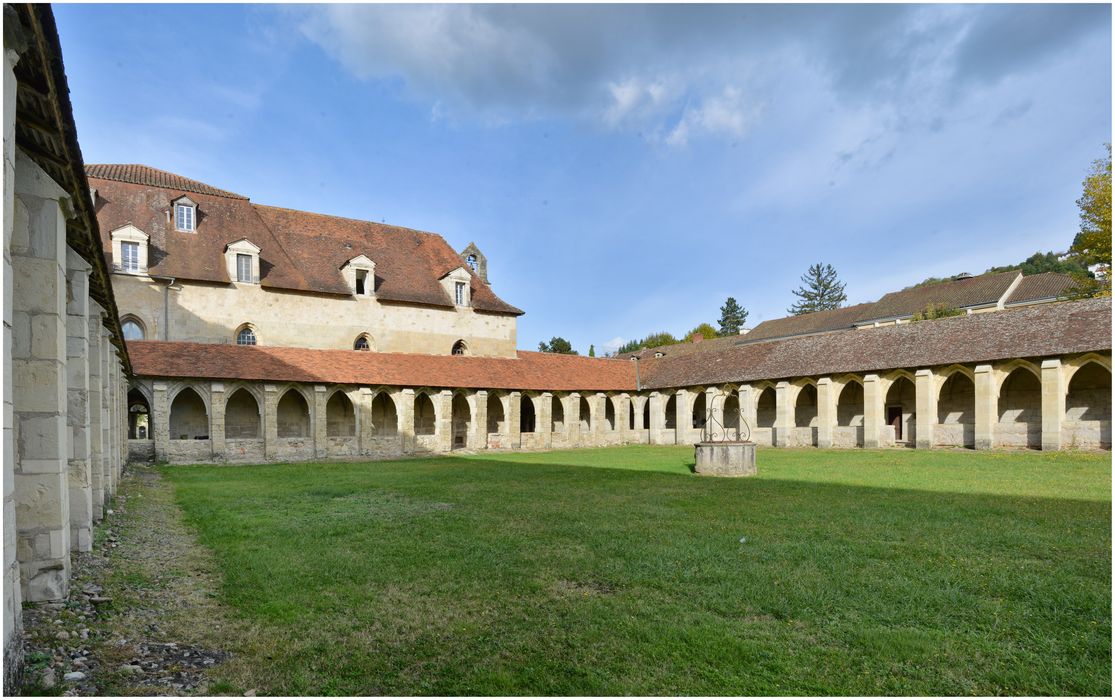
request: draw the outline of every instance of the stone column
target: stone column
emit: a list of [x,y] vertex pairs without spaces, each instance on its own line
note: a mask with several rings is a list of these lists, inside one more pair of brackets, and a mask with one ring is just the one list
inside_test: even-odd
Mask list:
[[452,400],[453,396],[451,390],[443,390],[434,396],[435,412],[435,439],[436,451],[448,453],[452,450]]
[[323,385],[314,385],[314,398],[311,416],[311,432],[314,444],[314,453],[316,458],[321,459],[328,457],[327,410],[327,387]]
[[471,444],[478,449],[485,449],[488,447],[487,440],[488,430],[487,432],[488,413],[487,409],[488,393],[486,390],[479,390],[474,393],[474,406],[473,415],[474,419],[473,428],[473,434],[470,438]]
[[63,190],[17,149],[11,248],[12,345],[11,350],[14,442],[14,495],[17,535],[17,557],[20,561],[22,590],[27,601],[61,600],[68,594],[70,565],[70,524],[68,478],[66,280],[65,212],[69,200]]
[[264,384],[264,398],[263,415],[264,455],[266,460],[270,461],[276,459],[278,455],[278,434],[277,407],[279,399],[278,386],[271,384]]
[[975,449],[991,449],[994,445],[994,428],[997,421],[997,388],[993,370],[991,364],[985,364],[974,367],[975,383]]
[[89,380],[89,265],[73,250],[67,249],[69,291],[67,305],[67,420],[69,439],[68,482],[70,507],[71,549],[75,551],[92,551],[93,506],[90,427],[91,423]]
[[552,393],[545,392],[540,395],[538,401],[538,407],[536,411],[536,431],[539,435],[538,442],[540,448],[549,450],[552,446]]
[[793,404],[790,397],[790,391],[791,387],[788,381],[779,381],[776,386],[776,418],[773,433],[773,442],[775,447],[784,447],[788,445],[794,422]]
[[[169,416],[168,383],[156,380],[153,384],[153,396],[150,421],[157,462],[164,462],[168,461],[169,441]],[[110,438],[106,431],[106,443],[110,444]],[[107,474],[106,470],[106,492],[109,487]]]
[[211,449],[211,458],[215,461],[221,462],[226,461],[226,440],[225,425],[226,405],[225,388],[223,382],[212,382],[210,388],[210,418],[209,430]]
[[619,444],[625,444],[630,441],[630,436],[633,429],[632,412],[632,404],[630,395],[626,393],[619,393],[614,398],[614,402],[616,409],[616,429],[618,436]]
[[397,415],[401,449],[404,454],[414,452],[416,448],[415,413],[415,391],[411,387],[392,391],[392,397],[396,402]]
[[[757,417],[756,413],[757,409],[755,402],[753,388],[751,385],[745,384],[739,386],[737,397],[742,417],[746,423],[749,430],[754,431],[757,426]],[[741,424],[741,431],[743,427]]]
[[510,392],[508,395],[508,410],[506,411],[507,423],[506,430],[509,446],[513,449],[519,449],[521,446],[521,426],[520,422],[521,414],[521,392]]
[[1049,450],[1053,451],[1062,449],[1062,422],[1065,414],[1067,390],[1063,377],[1062,365],[1060,359],[1047,359],[1041,363],[1041,401],[1042,427],[1041,442],[1043,451]]
[[864,394],[864,448],[875,449],[881,447],[881,429],[885,419],[883,406],[885,398],[882,391],[881,380],[878,374],[865,374],[863,386]]
[[[649,397],[636,394],[630,398],[634,412],[634,422],[632,430],[637,431],[642,430],[642,420],[647,401],[649,401]],[[636,432],[628,438],[632,442],[637,442],[635,435],[640,434]],[[649,428],[649,422],[647,427]]]
[[575,447],[580,446],[581,442],[580,413],[580,393],[574,392],[567,395],[564,400],[565,404],[565,416],[567,447]]
[[650,405],[649,440],[650,444],[664,444],[665,442],[663,434],[665,422],[665,413],[664,408],[666,401],[661,393],[657,392],[652,392],[649,397]]
[[357,397],[355,409],[357,420],[358,452],[363,455],[368,454],[371,448],[375,426],[372,421],[372,403],[374,398],[370,387],[360,387],[357,392]]
[[90,300],[90,312],[88,320],[87,333],[89,352],[88,364],[89,368],[88,384],[89,388],[88,400],[90,417],[89,429],[90,443],[90,468],[92,517],[95,523],[103,518],[105,501],[104,470],[103,407],[103,366],[101,337],[102,319],[102,309],[94,302]]
[[108,395],[109,401],[108,412],[106,417],[109,422],[109,440],[111,460],[110,465],[108,483],[109,492],[115,496],[122,465],[120,446],[121,446],[120,415],[119,407],[120,395],[119,387],[122,373],[120,369],[115,347],[110,343],[108,347],[110,352],[110,380],[108,384]]
[[[99,340],[101,364],[101,400],[98,410],[100,417],[103,455],[101,462],[101,481],[104,492],[104,501],[107,506],[113,494],[111,473],[114,455],[111,437],[111,413],[110,409],[111,395],[110,385],[113,380],[112,356],[108,330],[104,327],[102,318],[102,323],[99,328]],[[153,441],[155,434],[155,419],[153,414],[151,426],[151,432]],[[152,413],[155,414],[154,398],[152,398]],[[164,417],[166,412],[164,405]]]
[[915,447],[919,449],[931,449],[935,443],[934,429],[937,419],[937,404],[936,377],[931,369],[925,368],[915,371],[915,400],[916,404],[915,425]]
[[605,444],[605,436],[608,431],[606,419],[607,397],[604,393],[598,392],[592,395],[589,399],[591,422],[590,436],[588,440],[589,444],[593,446],[600,446]]
[[834,429],[837,421],[836,412],[836,395],[831,377],[820,377],[817,382],[818,436],[817,447],[822,448],[831,448],[833,444]]

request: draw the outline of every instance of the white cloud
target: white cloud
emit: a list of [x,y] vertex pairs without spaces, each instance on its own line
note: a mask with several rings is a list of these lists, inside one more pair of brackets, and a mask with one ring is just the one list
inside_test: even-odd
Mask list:
[[614,353],[627,342],[623,337],[617,336],[602,344],[602,349],[609,353]]
[[698,135],[721,136],[736,139],[743,137],[759,113],[759,107],[748,102],[740,89],[728,85],[720,94],[707,98],[697,107],[687,107],[679,121],[666,137],[666,143],[675,146],[685,146],[690,138]]

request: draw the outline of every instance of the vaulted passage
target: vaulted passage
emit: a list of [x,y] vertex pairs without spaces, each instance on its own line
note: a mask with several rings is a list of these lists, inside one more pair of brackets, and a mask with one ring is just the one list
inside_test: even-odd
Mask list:
[[169,418],[171,439],[207,439],[209,435],[209,424],[206,406],[200,396],[191,388],[185,388],[177,394],[171,405]]
[[379,392],[372,401],[371,410],[372,434],[377,437],[392,437],[396,435],[398,423],[397,410],[394,402],[386,392]]
[[310,433],[310,416],[308,404],[300,392],[294,389],[288,389],[280,399],[277,406],[277,437],[290,438],[309,437]]
[[1064,442],[1066,446],[1082,448],[1111,447],[1111,372],[1095,362],[1084,365],[1075,373],[1070,381],[1066,398],[1066,409],[1064,429],[1066,433]]
[[128,404],[128,438],[132,440],[147,440],[152,438],[150,416],[150,407],[147,400],[141,391],[133,388],[129,392],[127,396]]
[[894,439],[896,444],[914,444],[915,440],[914,430],[915,424],[916,398],[914,383],[904,376],[900,376],[892,382],[886,396],[884,416],[885,425],[890,426],[893,430]]
[[707,400],[705,392],[697,392],[692,404],[691,427],[695,429],[703,429],[707,421]]
[[468,402],[464,395],[460,394],[456,394],[453,398],[451,406],[452,414],[452,445],[453,449],[463,448],[467,446],[469,427],[471,420],[471,411],[469,407]]
[[811,384],[805,384],[798,393],[797,399],[795,403],[794,422],[795,427],[816,427],[818,418],[817,403],[817,389]]
[[950,375],[941,388],[938,400],[937,426],[934,430],[934,440],[937,445],[975,447],[975,386],[973,381],[962,372],[957,371]]
[[644,405],[642,415],[642,420],[641,429],[649,429],[650,425],[650,403],[649,399],[644,401]]
[[997,445],[1003,446],[1039,448],[1041,444],[1041,390],[1040,381],[1034,373],[1023,367],[1018,367],[1007,376],[1000,389],[998,404],[998,424],[995,431]]
[[580,429],[582,433],[590,432],[592,427],[591,414],[591,410],[588,402],[586,398],[582,396],[578,400],[579,410],[579,419]]
[[757,400],[756,407],[756,427],[763,428],[773,428],[775,423],[777,414],[776,409],[776,390],[772,387],[766,387],[760,394]]
[[615,430],[616,426],[616,416],[615,405],[612,397],[605,397],[604,404],[605,409],[604,412],[605,429],[609,431]]
[[435,411],[433,403],[429,396],[423,392],[415,396],[414,414],[415,434],[421,436],[434,435],[436,422],[435,417]]
[[555,395],[551,397],[551,408],[552,432],[562,432],[564,429],[564,408],[562,402],[558,396]]
[[486,429],[489,434],[500,434],[505,432],[505,416],[502,399],[494,393],[489,393],[486,404],[487,408],[487,424]]
[[665,404],[664,413],[664,427],[667,429],[676,429],[676,422],[677,402],[676,395],[671,394]]
[[722,412],[722,423],[728,439],[736,440],[740,439],[740,407],[737,395],[734,392],[727,395],[724,401]]
[[258,439],[262,436],[259,404],[254,396],[247,389],[241,388],[231,394],[227,400],[225,411],[225,439]]
[[356,433],[356,419],[354,407],[350,399],[341,391],[337,391],[330,398],[326,405],[327,425],[327,437],[353,437]]
[[536,429],[536,415],[533,398],[524,394],[520,399],[520,433],[534,433]]

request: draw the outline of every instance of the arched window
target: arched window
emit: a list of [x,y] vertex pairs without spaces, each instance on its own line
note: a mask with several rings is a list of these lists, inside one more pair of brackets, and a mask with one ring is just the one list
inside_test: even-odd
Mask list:
[[470,269],[474,272],[478,272],[478,260],[475,254],[469,254],[466,259],[466,263]]
[[452,346],[452,354],[454,355],[463,356],[467,354],[467,346],[463,340],[459,340]]
[[128,407],[128,417],[129,431],[128,438],[133,440],[152,439],[150,420],[150,407],[143,393],[137,388],[132,388],[127,395]]
[[371,351],[371,345],[368,337],[365,333],[356,338],[353,348],[357,351]]
[[253,329],[249,326],[245,325],[237,332],[236,339],[236,345],[257,345],[257,339]]
[[141,322],[137,319],[133,317],[127,317],[121,322],[124,339],[127,341],[134,340],[143,340],[145,337],[145,330]]
[[524,394],[520,400],[520,433],[534,433],[536,429],[536,416],[533,398]]

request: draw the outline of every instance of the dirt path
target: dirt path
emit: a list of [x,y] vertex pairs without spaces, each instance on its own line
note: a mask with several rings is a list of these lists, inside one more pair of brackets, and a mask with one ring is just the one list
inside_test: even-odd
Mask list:
[[224,676],[247,680],[251,675],[232,651],[252,635],[243,623],[236,622],[216,597],[219,579],[209,552],[197,543],[173,497],[171,485],[153,468],[140,466],[127,469],[110,512],[96,530],[94,552],[74,556],[74,578],[69,599],[63,603],[26,604],[24,615],[27,666],[22,694],[81,695],[171,695],[254,694],[253,690],[211,680],[215,668]]

